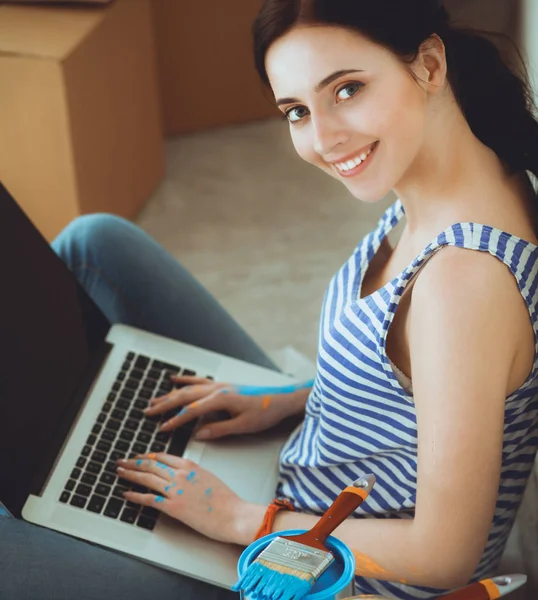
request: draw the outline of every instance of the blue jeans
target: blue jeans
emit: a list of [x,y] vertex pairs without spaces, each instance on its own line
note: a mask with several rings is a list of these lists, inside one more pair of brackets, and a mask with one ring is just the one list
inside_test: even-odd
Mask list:
[[[111,323],[124,323],[266,367],[276,369],[275,365],[207,291],[155,241],[134,225],[120,218],[107,215],[91,215],[76,219],[53,241],[53,247]],[[146,600],[155,597],[165,600],[227,600],[237,598],[237,594],[151,566],[131,558],[19,520],[0,517],[0,599],[5,600],[34,600],[39,597],[57,600],[96,600],[115,599]]]

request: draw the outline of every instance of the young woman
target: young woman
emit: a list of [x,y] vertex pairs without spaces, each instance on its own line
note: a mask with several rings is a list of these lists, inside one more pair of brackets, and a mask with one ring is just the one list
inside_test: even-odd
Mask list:
[[[301,157],[342,182],[359,201],[375,202],[394,189],[399,199],[381,218],[376,229],[361,242],[328,286],[322,309],[317,374],[313,389],[275,397],[242,397],[230,382],[184,379],[190,385],[150,403],[148,416],[182,408],[163,428],[168,431],[215,408],[227,410],[233,417],[196,433],[203,439],[260,431],[292,414],[305,415],[282,452],[278,494],[297,510],[277,512],[272,529],[310,528],[345,485],[369,471],[378,478],[370,498],[335,532],[356,554],[358,591],[403,599],[430,598],[495,572],[525,487],[538,447],[538,324],[536,294],[538,283],[537,197],[528,174],[538,175],[538,126],[525,85],[503,62],[494,46],[480,36],[453,28],[445,9],[433,0],[266,0],[254,26],[256,66],[289,123],[292,141]],[[97,216],[76,220],[53,245],[112,320],[121,321],[269,366],[259,350],[177,264],[135,227],[113,217]],[[150,488],[153,494],[126,494],[131,501],[155,507],[211,537],[246,545],[256,537],[268,507],[245,503],[213,475],[183,459],[160,453],[119,462],[120,476]],[[394,248],[387,235],[405,217],[405,229]],[[123,579],[140,568],[121,556]],[[167,598],[178,592],[165,582],[158,592]],[[213,494],[210,508],[199,496],[210,486]],[[174,483],[186,491],[180,496],[169,491]],[[200,485],[187,485],[193,470]],[[109,552],[101,551],[101,564],[107,563]],[[87,578],[88,561],[78,567]]]

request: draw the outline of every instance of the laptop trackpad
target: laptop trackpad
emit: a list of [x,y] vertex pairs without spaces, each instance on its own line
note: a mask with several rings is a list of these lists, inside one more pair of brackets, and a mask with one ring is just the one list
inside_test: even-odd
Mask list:
[[278,472],[278,461],[280,450],[286,438],[282,433],[265,433],[224,439],[206,443],[203,450],[199,464],[220,478],[242,498],[250,502],[259,503],[269,503],[274,496],[277,484]]

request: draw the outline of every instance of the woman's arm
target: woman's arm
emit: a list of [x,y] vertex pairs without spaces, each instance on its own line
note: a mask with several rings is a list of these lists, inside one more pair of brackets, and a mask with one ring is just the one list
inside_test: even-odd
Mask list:
[[[415,518],[411,520],[387,519],[349,519],[334,533],[356,552],[357,574],[378,579],[446,589],[465,585],[473,574],[483,553],[492,522],[499,486],[505,399],[516,374],[527,364],[532,367],[533,337],[527,310],[513,277],[502,263],[489,255],[448,247],[426,266],[414,285],[407,332],[411,359],[413,384],[418,424],[418,474]],[[310,529],[318,518],[280,510],[275,521],[275,531],[294,528]],[[252,505],[238,533],[243,544],[250,543],[263,517],[264,507]]]

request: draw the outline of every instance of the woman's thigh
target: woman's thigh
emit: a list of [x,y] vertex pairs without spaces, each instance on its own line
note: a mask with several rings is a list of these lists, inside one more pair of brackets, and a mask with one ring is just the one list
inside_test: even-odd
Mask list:
[[154,597],[163,600],[237,600],[238,594],[163,570],[131,558],[19,520],[0,517],[0,599],[5,600],[32,600],[41,599],[62,600],[101,600],[112,599],[147,600]]
[[276,366],[253,340],[202,285],[156,241],[135,225],[119,217],[103,214],[78,217],[54,240],[52,247],[63,260],[111,323],[123,323],[262,366],[277,370]]

